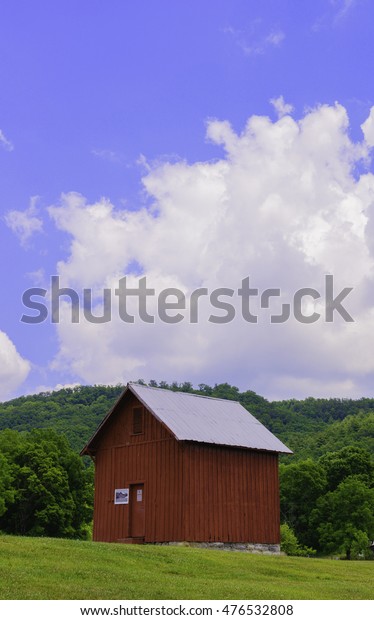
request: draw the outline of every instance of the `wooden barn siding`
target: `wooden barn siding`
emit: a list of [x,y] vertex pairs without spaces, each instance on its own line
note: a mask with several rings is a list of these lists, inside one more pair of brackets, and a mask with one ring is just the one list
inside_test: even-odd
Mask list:
[[183,486],[183,448],[159,422],[145,409],[144,433],[140,435],[131,435],[132,407],[140,405],[133,396],[113,417],[101,437],[95,460],[95,494],[93,539],[97,541],[118,541],[129,537],[129,505],[114,505],[114,488],[128,488],[131,484],[144,483],[145,514],[145,542],[161,542],[169,540],[183,540],[182,498]]
[[279,543],[279,501],[278,458],[277,454],[197,444],[179,443],[171,435],[150,413],[145,410],[144,435],[131,435],[132,407],[140,403],[132,396],[114,413],[101,437],[96,457],[95,478],[94,541],[117,541],[129,538],[129,505],[114,505],[114,488],[126,488],[135,483],[144,483],[145,511],[145,542],[157,542],[174,541]]
[[100,451],[96,460],[94,526],[94,540],[113,541],[129,538],[129,505],[114,505],[114,488],[128,488],[130,484],[144,483],[145,513],[145,542],[159,542],[170,540],[182,540],[182,491],[183,487],[182,476],[182,453],[176,441],[170,438],[131,446],[122,446]]
[[194,444],[190,444],[185,447],[184,468],[184,492],[185,540],[207,542],[240,542],[279,543],[279,498],[278,459],[277,454]]

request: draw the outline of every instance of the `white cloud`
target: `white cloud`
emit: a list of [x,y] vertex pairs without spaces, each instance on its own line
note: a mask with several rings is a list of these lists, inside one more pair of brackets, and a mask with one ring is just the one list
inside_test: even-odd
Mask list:
[[70,257],[68,261],[59,263],[59,271],[64,278],[74,285],[82,285],[89,282],[91,286],[99,286],[115,273],[120,273],[138,252],[138,240],[135,236],[139,231],[142,221],[146,227],[150,216],[144,211],[128,214],[124,211],[116,211],[108,199],[102,199],[96,203],[88,205],[84,197],[76,193],[70,193],[62,196],[61,205],[48,208],[49,213],[58,228],[69,232],[73,238]]
[[122,156],[118,153],[112,150],[108,149],[92,149],[91,154],[100,159],[102,159],[117,164],[122,162]]
[[358,4],[359,0],[330,0],[330,3],[335,11],[334,18],[335,23],[343,18]]
[[359,385],[358,387],[353,380],[349,379],[330,381],[316,378],[285,376],[281,375],[272,379],[272,387],[273,393],[269,395],[271,400],[282,400],[292,394],[296,398],[303,398],[307,395],[312,397],[321,398],[358,398],[362,397],[362,392]]
[[312,26],[312,31],[317,32],[329,28],[333,28],[345,25],[349,25],[348,17],[361,1],[362,0],[329,0],[326,10],[321,16],[316,19]]
[[285,39],[285,35],[283,31],[279,30],[274,30],[267,35],[264,40],[265,42],[265,46],[270,45],[275,46],[279,46],[284,39]]
[[26,393],[29,394],[37,394],[58,391],[64,389],[73,389],[80,386],[82,384],[78,383],[71,383],[63,384],[59,383],[53,386],[41,385],[40,385],[28,392]]
[[[102,287],[116,288],[119,276],[128,275],[131,286],[138,287],[139,270],[158,293],[167,286],[179,287],[188,297],[195,288],[238,287],[247,275],[260,292],[267,288],[281,287],[283,302],[289,302],[300,287],[313,287],[321,293],[321,299],[307,307],[324,313],[325,273],[334,274],[335,296],[344,287],[355,288],[343,304],[356,323],[346,323],[338,316],[333,324],[320,321],[307,325],[292,320],[278,325],[269,323],[270,311],[262,310],[257,326],[240,320],[240,304],[235,300],[237,317],[231,324],[215,325],[205,319],[214,310],[202,299],[200,323],[192,325],[185,321],[175,325],[141,323],[127,324],[119,320],[116,304],[112,322],[98,326],[83,321],[73,326],[67,319],[58,326],[60,350],[53,367],[70,370],[87,382],[114,383],[139,377],[212,383],[224,380],[268,394],[282,393],[291,396],[311,389],[315,394],[342,391],[345,395],[356,394],[374,372],[374,341],[372,300],[373,274],[373,246],[370,231],[373,226],[374,176],[368,172],[353,176],[357,162],[368,157],[368,143],[353,143],[348,134],[348,116],[339,104],[312,109],[299,122],[287,115],[272,123],[268,117],[252,116],[241,134],[237,134],[227,121],[210,120],[206,136],[225,151],[219,160],[191,164],[184,162],[157,164],[142,179],[152,206],[136,211],[116,210],[108,199],[90,205],[80,194],[67,194],[49,212],[56,225],[71,237],[69,256],[58,264],[62,286],[91,287],[95,290],[95,312],[100,315]],[[155,315],[155,299],[150,300],[148,311]],[[62,313],[65,318],[70,314],[69,305],[64,303]],[[275,314],[280,302],[272,301]]]
[[365,140],[369,147],[374,147],[374,106],[372,106],[370,112],[369,116],[366,120],[361,126],[361,128],[363,132]]
[[265,54],[269,50],[280,46],[285,38],[285,34],[280,28],[274,28],[265,34],[260,33],[261,20],[257,19],[250,23],[248,27],[244,30],[238,30],[230,26],[224,29],[225,33],[230,35],[245,55],[252,56],[257,56]]
[[37,208],[36,206],[38,198],[37,196],[31,198],[30,204],[29,208],[24,211],[14,210],[9,211],[5,216],[5,221],[8,226],[17,236],[20,240],[22,245],[26,245],[33,234],[37,232],[42,232],[43,228],[43,220],[37,216]]
[[279,96],[281,97],[271,99],[270,102],[273,106],[278,115],[279,118],[282,118],[284,116],[291,114],[294,108],[291,104],[287,104],[285,101],[283,96]]
[[21,356],[17,351],[15,346],[6,333],[0,330],[0,400],[4,401],[11,396],[14,391],[23,383],[30,371],[30,363]]
[[36,286],[45,288],[47,281],[46,273],[45,272],[44,268],[41,268],[37,270],[32,272],[29,272],[25,274],[29,280],[33,283],[33,286]]
[[1,146],[7,150],[9,151],[13,151],[14,149],[14,147],[12,143],[7,139],[1,129],[0,131],[0,146]]
[[240,46],[245,54],[251,56],[256,56],[265,54],[268,50],[275,47],[279,47],[285,38],[284,32],[280,30],[274,30],[264,37],[252,42],[247,43],[243,40],[240,44]]

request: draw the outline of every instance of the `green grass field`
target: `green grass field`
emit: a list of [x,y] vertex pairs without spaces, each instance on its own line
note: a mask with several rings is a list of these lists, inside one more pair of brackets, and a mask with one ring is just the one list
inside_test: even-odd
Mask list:
[[0,599],[101,599],[112,600],[143,599],[371,599],[373,594],[374,562],[365,561],[353,562],[335,560],[254,555],[234,552],[177,547],[159,547],[97,543],[56,539],[2,536],[0,538]]

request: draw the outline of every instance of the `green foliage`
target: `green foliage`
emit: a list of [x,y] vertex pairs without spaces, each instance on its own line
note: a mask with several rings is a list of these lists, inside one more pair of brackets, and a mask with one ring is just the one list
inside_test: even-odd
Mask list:
[[368,548],[369,540],[374,539],[374,489],[368,487],[359,477],[349,476],[339,484],[334,491],[330,491],[319,498],[314,509],[311,514],[311,525],[317,528],[320,546],[326,553],[345,552],[347,559],[351,559],[353,550],[357,554],[364,553]]
[[359,530],[355,532],[351,548],[351,559],[373,559],[373,553],[370,548],[371,541],[366,533]]
[[353,475],[358,476],[368,486],[372,485],[374,472],[374,464],[368,451],[356,446],[347,446],[336,452],[330,452],[321,457],[319,461],[326,472],[329,490],[334,490],[346,478]]
[[299,542],[294,532],[290,526],[286,522],[280,526],[281,540],[281,550],[288,555],[293,556],[308,557],[312,556],[316,554],[315,550],[311,548],[302,546]]
[[366,412],[360,411],[359,412],[348,416],[344,420],[328,423],[319,423],[314,430],[309,431],[307,427],[304,427],[304,419],[301,413],[299,422],[301,429],[295,433],[292,429],[293,424],[288,426],[288,430],[278,433],[279,437],[295,452],[293,460],[302,460],[309,457],[316,459],[328,452],[333,452],[348,446],[355,446],[364,449],[374,456],[374,410]]
[[7,504],[11,502],[14,496],[14,492],[11,486],[12,482],[11,469],[9,464],[5,456],[0,453],[0,518],[6,510]]
[[22,397],[0,404],[0,430],[9,429],[20,431],[30,431],[36,428],[51,428],[65,435],[73,449],[80,451],[125,387],[119,384],[118,386],[82,386],[64,389],[54,392],[48,392]]
[[[186,391],[207,396],[237,400],[294,451],[293,462],[310,458],[315,460],[327,452],[332,452],[347,446],[355,446],[366,449],[370,454],[374,454],[374,399],[361,399],[356,401],[349,399],[306,399],[302,401],[290,400],[271,403],[261,396],[250,390],[241,393],[238,388],[227,383],[217,384],[212,387],[202,382],[195,390],[190,382],[168,384],[164,381],[158,382],[152,379],[148,385],[179,391]],[[79,452],[122,392],[124,386],[99,386],[82,386],[18,398],[5,403],[0,403],[0,430],[8,428],[20,431],[30,431],[34,428],[52,428],[66,436],[72,448]],[[288,463],[289,457],[283,455],[282,460]]]
[[368,540],[374,537],[373,463],[369,453],[357,447],[345,447],[338,451],[326,454],[316,462],[308,460],[280,466],[281,500],[281,516],[294,530],[302,544],[309,545],[325,553],[339,553],[344,551],[348,557],[370,557]]
[[8,484],[10,488],[6,494],[2,494],[4,509],[0,518],[0,530],[10,533],[39,536],[85,537],[87,526],[91,519],[93,498],[92,468],[85,468],[80,458],[69,446],[66,438],[50,430],[34,430],[29,433],[7,430],[0,432],[0,456],[8,465]]
[[314,546],[318,543],[314,530],[309,527],[310,514],[318,498],[325,492],[327,484],[325,470],[320,464],[308,459],[308,460],[293,464],[280,466],[280,483],[281,513],[282,519],[286,521],[296,532],[302,544]]
[[[371,533],[369,521],[351,522],[338,508],[339,501],[343,499],[341,485],[353,476],[366,490],[373,489],[374,421],[374,399],[308,399],[271,402],[250,390],[240,392],[238,388],[227,383],[210,386],[201,382],[196,390],[189,381],[181,383],[150,380],[149,386],[233,400],[237,400],[294,451],[294,456],[281,456],[280,476],[281,488],[281,517],[292,529],[300,547],[314,547],[320,552],[336,552],[345,545],[352,557],[366,555],[364,548]],[[86,460],[84,468],[78,454],[123,390],[123,385],[111,386],[85,386],[18,398],[0,405],[0,529],[7,531],[58,536],[89,536],[92,513],[93,469]],[[343,495],[348,507],[345,515],[358,510],[355,506],[356,493]],[[58,434],[48,435],[53,428]]]

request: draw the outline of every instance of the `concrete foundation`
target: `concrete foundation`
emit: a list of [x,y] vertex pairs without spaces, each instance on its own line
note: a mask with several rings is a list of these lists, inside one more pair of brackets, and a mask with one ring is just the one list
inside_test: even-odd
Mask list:
[[198,548],[215,549],[229,551],[235,551],[258,554],[269,555],[280,555],[281,553],[279,544],[242,543],[205,542],[174,542],[154,543],[157,545],[170,546],[189,547]]

